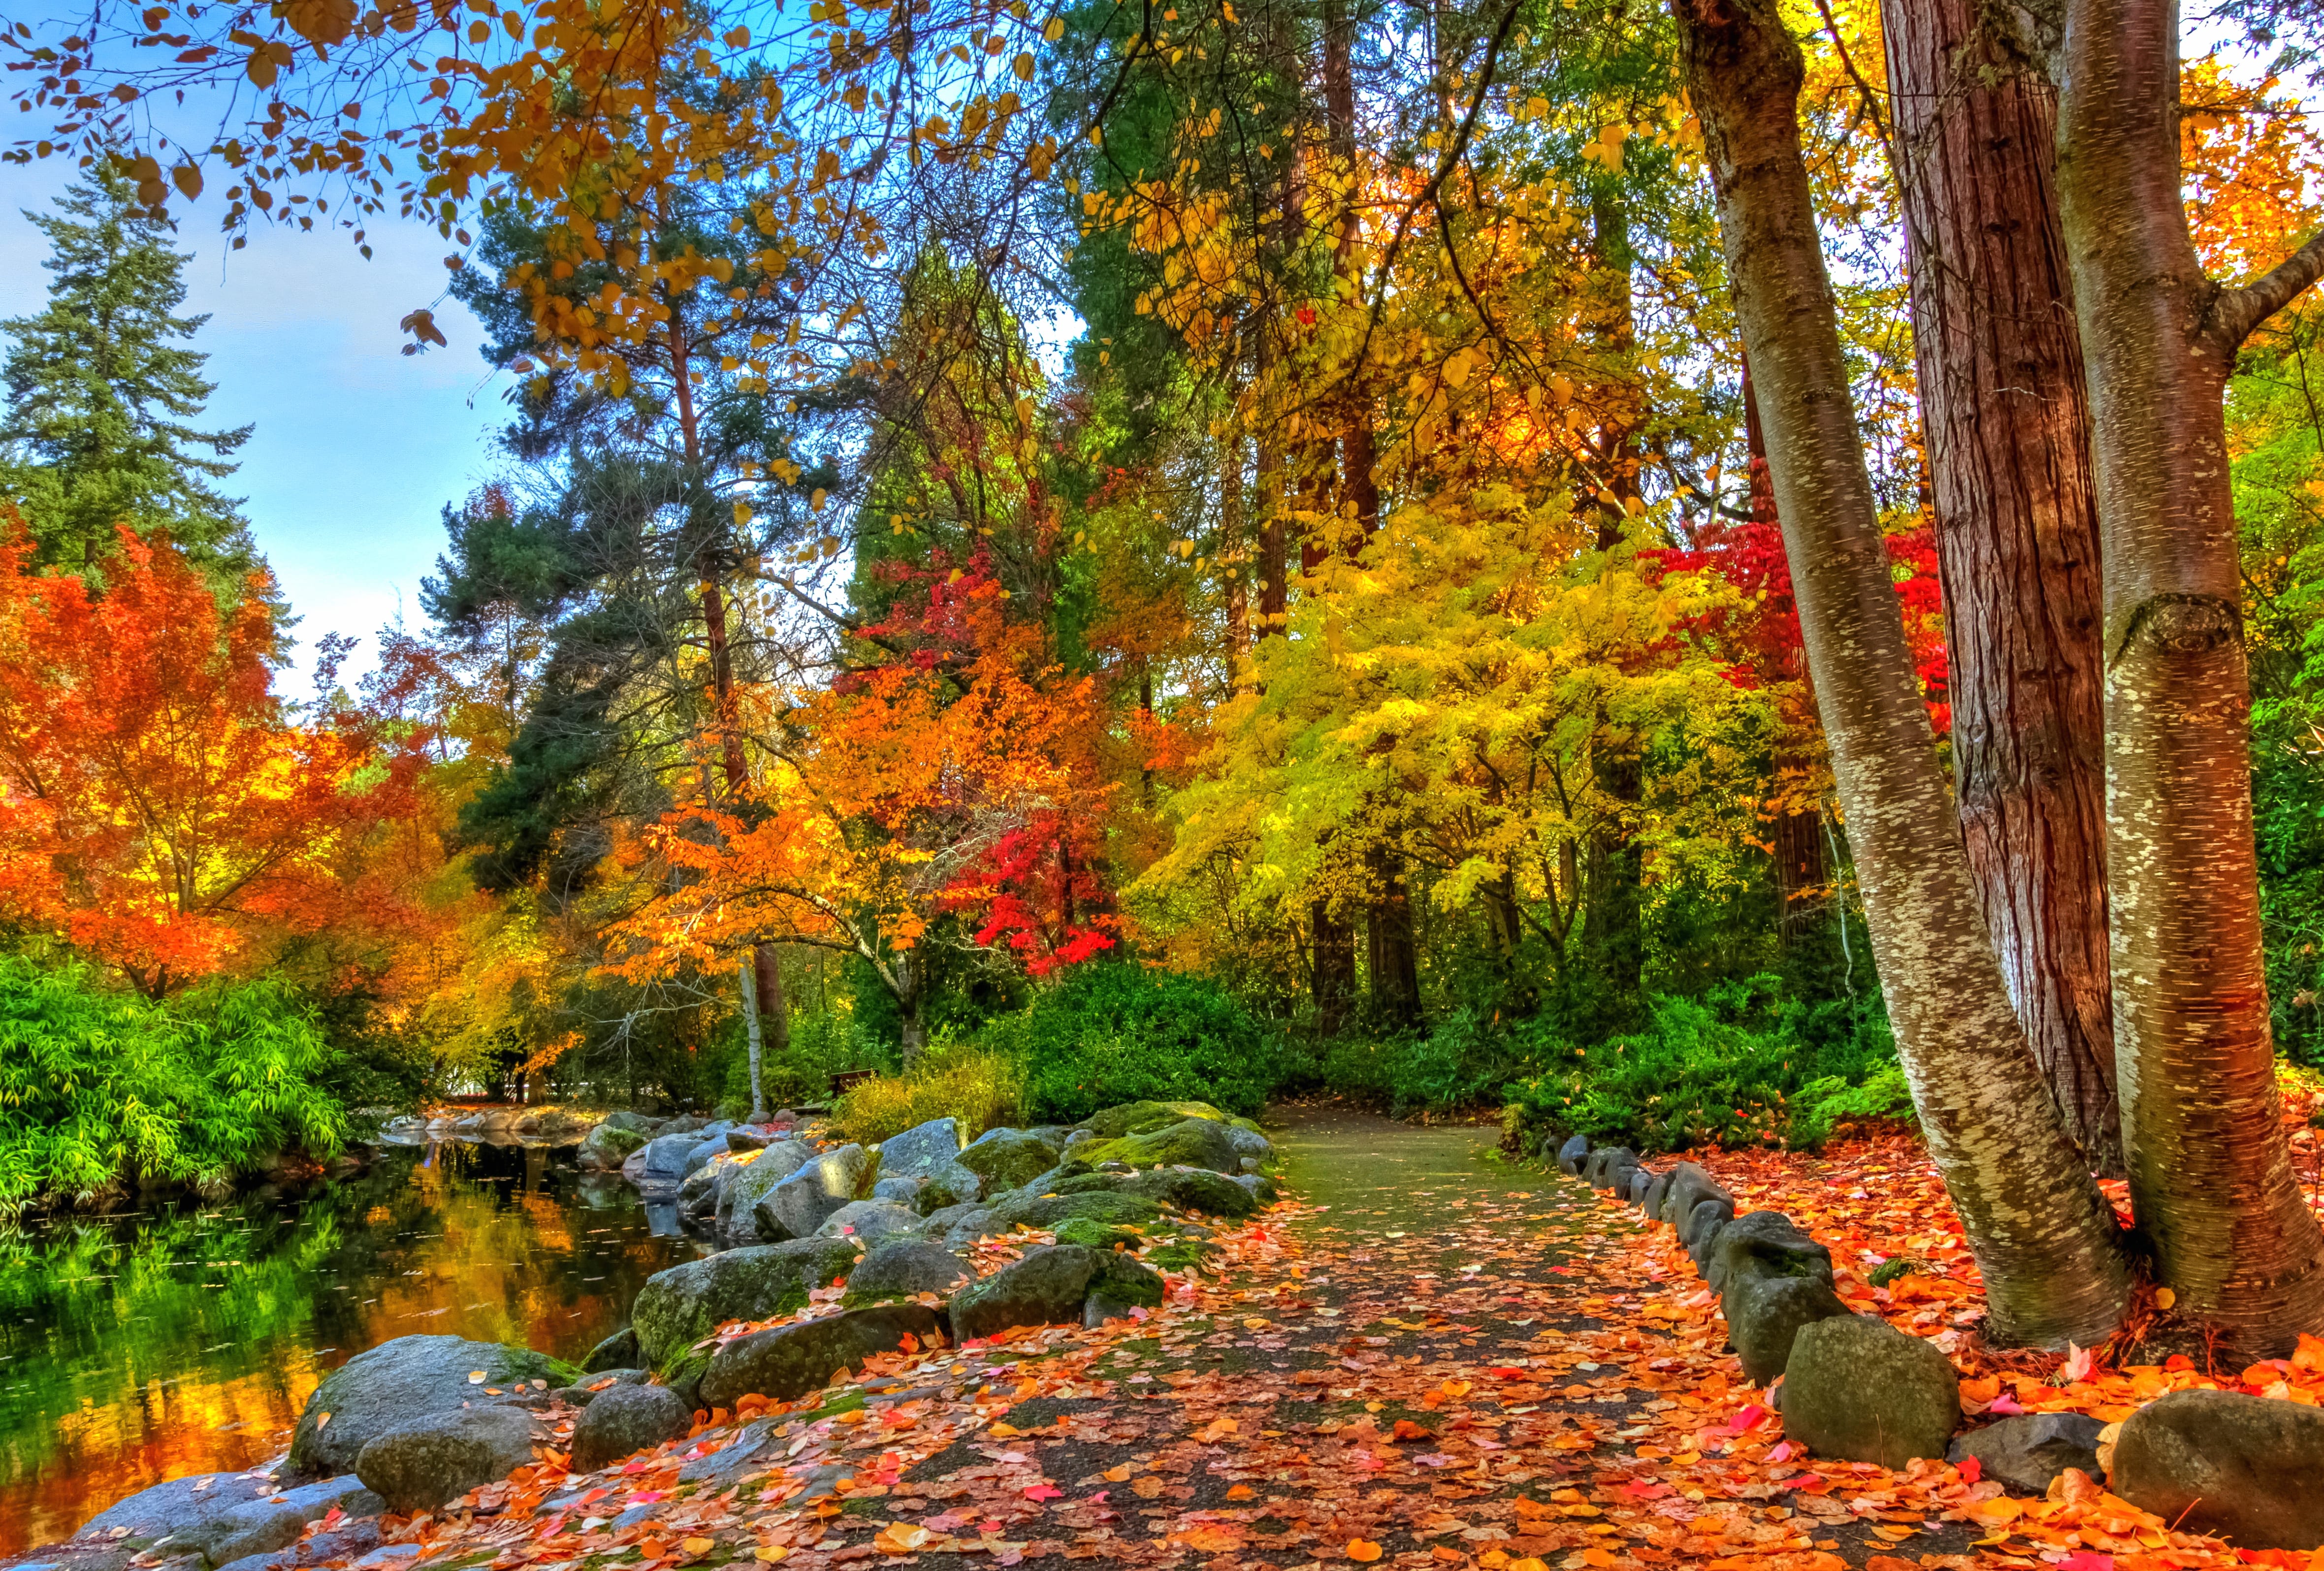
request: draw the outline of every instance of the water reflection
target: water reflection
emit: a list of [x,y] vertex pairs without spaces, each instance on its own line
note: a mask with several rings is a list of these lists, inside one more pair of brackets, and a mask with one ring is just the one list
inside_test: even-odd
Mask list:
[[366,1171],[293,1190],[267,1187],[220,1205],[173,1199],[115,1216],[51,1218],[0,1239],[0,1554],[62,1537],[110,1502],[171,1476],[252,1465],[280,1454],[299,1410],[323,1373],[364,1348],[400,1335],[424,1333],[520,1342],[569,1358],[619,1326],[645,1276],[698,1251],[655,1217],[620,1179],[573,1171],[568,1149],[451,1144],[383,1152]]

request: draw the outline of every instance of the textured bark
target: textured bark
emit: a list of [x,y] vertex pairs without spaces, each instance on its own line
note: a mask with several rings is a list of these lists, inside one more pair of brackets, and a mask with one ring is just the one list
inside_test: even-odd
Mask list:
[[[1770,831],[1778,896],[1778,942],[1788,951],[1810,939],[1823,915],[1830,877],[1821,811],[1784,807],[1776,813]],[[1765,432],[1747,358],[1740,378],[1745,418],[1749,510],[1754,522],[1781,528],[1767,464]],[[1775,765],[1778,779],[1796,776],[1809,769],[1812,761],[1798,755],[1795,740],[1781,742]]]
[[1311,905],[1311,932],[1313,947],[1312,990],[1320,1031],[1325,1035],[1334,1035],[1345,1028],[1356,994],[1355,938],[1352,925],[1332,912],[1329,901],[1318,898]]
[[2098,529],[2080,346],[2055,194],[2055,95],[2034,73],[2015,68],[1977,23],[1977,0],[1884,0],[1882,10],[1908,239],[1915,352],[1932,483],[1950,659],[1955,776],[1965,846],[2013,1000],[2070,1133],[2098,1167],[2120,1170],[2107,926]]
[[1366,864],[1370,893],[1367,911],[1367,967],[1373,1015],[1386,1025],[1416,1024],[1420,1015],[1415,923],[1400,857],[1386,847],[1376,846],[1367,852]]
[[2072,0],[2050,63],[2059,94],[2059,195],[2087,372],[2104,563],[2105,716],[2115,1028],[2126,1153],[2135,1216],[2181,1311],[2216,1321],[2243,1353],[2279,1352],[2324,1323],[2324,1236],[2303,1200],[2281,1125],[2263,961],[2247,759],[2249,694],[2222,400],[2236,349],[2253,326],[2316,278],[2318,242],[2253,289],[2223,291],[2203,274],[2186,225],[2179,185],[2177,14],[2169,0]]
[[754,1123],[764,1123],[767,1109],[763,1089],[763,1043],[760,1019],[755,957],[746,957],[740,962],[739,969],[746,1036],[747,1066],[751,1101],[750,1120]]
[[1719,189],[1720,225],[1746,352],[1751,366],[1806,648],[1895,1034],[1928,1143],[1982,1270],[1997,1336],[2042,1345],[2098,1342],[2118,1324],[2128,1281],[2110,1209],[2057,1116],[2011,1003],[1978,907],[1907,648],[1858,431],[1799,140],[1795,104],[1804,71],[1800,52],[1769,0],[1674,0],[1685,80]]
[[1226,625],[1226,661],[1230,691],[1240,692],[1246,684],[1250,648],[1242,445],[1240,434],[1231,431],[1222,443],[1220,482],[1222,547],[1220,551]]

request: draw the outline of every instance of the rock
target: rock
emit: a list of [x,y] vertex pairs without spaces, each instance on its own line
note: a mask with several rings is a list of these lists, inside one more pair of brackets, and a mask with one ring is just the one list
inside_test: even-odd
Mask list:
[[1067,1176],[1056,1181],[1054,1191],[1062,1195],[1102,1190],[1139,1196],[1184,1208],[1236,1219],[1248,1216],[1260,1208],[1257,1181],[1248,1186],[1238,1180],[1204,1169],[1166,1169],[1158,1171],[1123,1174],[1091,1172]]
[[1223,1124],[1229,1116],[1214,1106],[1196,1101],[1147,1101],[1129,1103],[1097,1112],[1074,1127],[1088,1131],[1098,1140],[1114,1140],[1128,1135],[1152,1133],[1189,1118],[1202,1118]]
[[1016,1188],[1050,1170],[1057,1162],[1058,1152],[1047,1143],[1022,1130],[993,1129],[957,1153],[956,1162],[977,1175],[986,1194]]
[[2015,1493],[2038,1496],[2045,1494],[2052,1479],[2070,1466],[2097,1480],[2104,1475],[2095,1451],[2104,1427],[2098,1419],[2079,1413],[2038,1413],[2007,1418],[1957,1438],[1947,1451],[1946,1459],[1956,1465],[1972,1456],[1978,1459],[1983,1477],[1997,1480]]
[[1227,1125],[1228,1139],[1245,1163],[1255,1162],[1263,1165],[1274,1159],[1275,1150],[1270,1140],[1261,1132],[1239,1123],[1231,1123]]
[[[290,1465],[303,1475],[329,1477],[353,1471],[359,1453],[371,1440],[426,1414],[456,1409],[479,1396],[479,1386],[508,1387],[540,1378],[558,1388],[574,1383],[581,1370],[526,1348],[469,1341],[450,1336],[410,1336],[393,1339],[364,1352],[326,1376],[308,1401],[291,1438]],[[471,1383],[471,1373],[482,1372],[483,1381]]]
[[1018,1226],[1051,1229],[1073,1217],[1114,1226],[1151,1223],[1160,1218],[1161,1211],[1157,1202],[1135,1194],[1097,1190],[1005,1200],[991,1208],[991,1219],[1003,1227]]
[[1590,1141],[1584,1136],[1576,1134],[1564,1142],[1559,1150],[1556,1163],[1560,1171],[1569,1175],[1579,1176],[1583,1163],[1592,1149]]
[[570,1453],[573,1472],[593,1472],[611,1462],[690,1432],[693,1411],[678,1395],[666,1387],[646,1384],[616,1384],[591,1401],[574,1427]]
[[655,1121],[632,1110],[622,1109],[607,1114],[597,1127],[606,1127],[649,1135],[655,1129]]
[[878,1146],[881,1173],[920,1178],[957,1159],[964,1144],[957,1119],[948,1116],[927,1121],[889,1138]]
[[613,1117],[635,1117],[629,1114],[616,1114],[594,1127],[578,1145],[576,1157],[576,1163],[586,1171],[617,1171],[628,1157],[647,1143],[647,1136],[632,1125],[614,1124]]
[[1707,1171],[1692,1162],[1683,1162],[1674,1166],[1659,1214],[1659,1218],[1674,1226],[1682,1226],[1699,1204],[1706,1199],[1733,1200]]
[[1784,1276],[1812,1278],[1831,1285],[1833,1279],[1830,1251],[1799,1228],[1786,1214],[1759,1210],[1736,1218],[1725,1226],[1710,1254],[1704,1272],[1706,1284],[1725,1297],[1736,1278]]
[[1626,1146],[1600,1147],[1593,1151],[1582,1174],[1594,1187],[1603,1190],[1613,1189],[1617,1170],[1637,1167],[1638,1161],[1637,1153]]
[[840,1208],[868,1194],[877,1177],[879,1162],[860,1145],[849,1144],[810,1157],[793,1174],[775,1185],[755,1207],[761,1237],[803,1238],[815,1236],[825,1221]]
[[1056,1241],[1060,1244],[1071,1244],[1109,1252],[1120,1245],[1134,1249],[1144,1241],[1141,1235],[1130,1229],[1113,1226],[1084,1217],[1074,1217],[1057,1225],[1054,1231]]
[[731,1248],[762,1242],[758,1207],[776,1187],[803,1167],[813,1153],[804,1142],[783,1140],[769,1145],[745,1163],[738,1163],[720,1195],[717,1213],[719,1236]]
[[1653,1175],[1645,1188],[1639,1202],[1641,1209],[1649,1219],[1660,1220],[1663,1202],[1667,1194],[1672,1176],[1668,1171]]
[[332,1531],[313,1534],[295,1544],[225,1562],[218,1571],[291,1571],[295,1568],[346,1561],[379,1548],[382,1532],[374,1518],[385,1508],[378,1498],[350,1475],[346,1482],[355,1489],[352,1503],[363,1509],[346,1513],[348,1519]]
[[764,1150],[782,1137],[776,1131],[761,1126],[743,1125],[727,1132],[724,1138],[728,1152],[737,1153]]
[[733,1408],[741,1397],[756,1392],[777,1401],[788,1401],[826,1385],[836,1372],[857,1369],[872,1355],[898,1350],[908,1335],[923,1343],[943,1332],[944,1321],[938,1311],[917,1303],[890,1303],[761,1331],[730,1343],[715,1355],[700,1384],[698,1400],[707,1406]]
[[923,1180],[916,1176],[883,1175],[873,1185],[871,1199],[908,1207],[916,1202]]
[[394,1511],[405,1513],[432,1510],[480,1486],[506,1477],[516,1468],[533,1462],[536,1435],[546,1440],[531,1414],[514,1407],[493,1405],[432,1414],[377,1436],[364,1446],[356,1459],[355,1475]]
[[581,1362],[580,1369],[589,1373],[641,1366],[644,1361],[635,1328],[626,1327],[600,1341]]
[[[1705,1242],[1734,1218],[1733,1200],[1723,1198],[1708,1198],[1697,1203],[1677,1225],[1680,1240],[1692,1251],[1699,1242]],[[1699,1269],[1703,1263],[1703,1257],[1698,1254],[1695,1261]]]
[[698,1173],[715,1159],[730,1154],[726,1140],[727,1132],[722,1130],[716,1135],[699,1139],[687,1158],[687,1173],[689,1177]]
[[596,1372],[586,1376],[582,1382],[554,1393],[559,1400],[575,1408],[586,1408],[600,1394],[619,1385],[643,1384],[650,1382],[651,1372],[642,1368],[621,1368]]
[[783,1460],[781,1447],[770,1448],[768,1444],[782,1419],[761,1419],[740,1429],[720,1449],[684,1463],[678,1475],[680,1484],[706,1484],[712,1486],[698,1493],[706,1495],[749,1476],[767,1472]]
[[2143,1407],[2124,1422],[2112,1455],[2111,1492],[2187,1531],[2227,1536],[2239,1549],[2282,1548],[2310,1550],[2324,1543],[2324,1410],[2238,1392],[2202,1390],[2172,1392]]
[[843,1305],[854,1308],[924,1292],[949,1293],[958,1282],[975,1274],[965,1262],[939,1245],[927,1239],[890,1239],[869,1251],[849,1278]]
[[735,1249],[682,1263],[649,1277],[632,1310],[639,1352],[646,1365],[662,1370],[722,1324],[731,1320],[768,1318],[806,1307],[807,1291],[849,1275],[857,1259],[857,1247],[849,1240],[816,1238]]
[[1926,1340],[1901,1332],[1879,1318],[1852,1314],[1812,1322],[1798,1328],[1784,1374],[1783,1412],[1784,1435],[1807,1446],[1817,1455],[1901,1469],[1914,1457],[1941,1457],[1960,1420],[1959,1376],[1943,1353]]
[[[643,1182],[678,1182],[693,1170],[695,1151],[700,1143],[691,1132],[660,1135],[647,1143],[632,1160],[636,1162],[635,1180]],[[629,1174],[630,1167],[625,1162],[624,1172]]]
[[922,1178],[913,1199],[914,1207],[925,1216],[945,1208],[974,1201],[984,1192],[984,1181],[977,1172],[955,1161],[937,1166]]
[[1101,1328],[1110,1320],[1129,1320],[1137,1318],[1137,1310],[1143,1306],[1134,1305],[1115,1297],[1102,1287],[1092,1291],[1084,1301],[1083,1324],[1088,1329]]
[[298,1542],[307,1523],[326,1516],[333,1505],[347,1501],[360,1507],[370,1498],[359,1480],[347,1475],[283,1493],[270,1481],[245,1474],[209,1474],[186,1476],[153,1486],[118,1502],[83,1525],[77,1538],[87,1539],[125,1529],[121,1543],[130,1552],[147,1548],[161,1557],[197,1553],[217,1564],[278,1550]]
[[1632,1171],[1629,1182],[1623,1192],[1623,1198],[1635,1206],[1643,1206],[1644,1198],[1659,1175],[1650,1169],[1642,1166]]
[[1068,1169],[1085,1171],[1116,1161],[1132,1169],[1178,1166],[1198,1167],[1226,1174],[1240,1172],[1240,1158],[1225,1125],[1215,1120],[1193,1116],[1158,1131],[1080,1144],[1066,1157]]
[[875,1199],[848,1202],[831,1214],[818,1230],[818,1236],[851,1238],[866,1245],[899,1234],[917,1235],[924,1222],[916,1211],[891,1201]]
[[1785,1373],[1797,1332],[1805,1325],[1851,1313],[1829,1283],[1812,1278],[1785,1277],[1741,1279],[1728,1309],[1729,1333],[1748,1380],[1763,1387]]
[[1082,1323],[1085,1303],[1093,1291],[1101,1291],[1119,1303],[1152,1306],[1160,1304],[1164,1286],[1159,1275],[1121,1254],[1068,1245],[1030,1249],[1020,1260],[958,1291],[950,1302],[954,1334],[963,1339],[980,1338],[1015,1326]]

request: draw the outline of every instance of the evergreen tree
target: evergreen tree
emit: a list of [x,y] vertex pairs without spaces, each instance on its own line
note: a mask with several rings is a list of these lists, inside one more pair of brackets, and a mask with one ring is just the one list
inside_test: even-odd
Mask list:
[[5,363],[8,407],[0,435],[0,491],[23,512],[45,565],[84,573],[96,570],[115,547],[116,525],[168,535],[212,580],[235,587],[257,562],[238,503],[213,487],[236,469],[230,456],[250,437],[251,427],[205,432],[193,425],[216,387],[199,374],[207,356],[185,345],[208,318],[173,315],[188,293],[180,274],[187,256],[172,249],[166,223],[140,207],[124,178],[100,170],[74,185],[50,216],[25,215],[50,240],[50,303],[42,314],[0,322],[14,342]]

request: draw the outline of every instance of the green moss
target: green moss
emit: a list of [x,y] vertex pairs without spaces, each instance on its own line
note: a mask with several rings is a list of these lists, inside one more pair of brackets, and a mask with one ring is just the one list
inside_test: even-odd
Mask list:
[[1187,1240],[1162,1245],[1148,1251],[1142,1257],[1147,1263],[1157,1269],[1184,1272],[1191,1271],[1208,1272],[1220,1252],[1216,1245],[1204,1241]]
[[1134,1247],[1142,1241],[1139,1234],[1132,1229],[1110,1226],[1087,1217],[1070,1217],[1055,1228],[1055,1236],[1058,1243],[1073,1244],[1101,1250],[1112,1250],[1118,1244]]
[[1090,1129],[1102,1140],[1114,1140],[1129,1135],[1151,1133],[1194,1116],[1213,1121],[1224,1121],[1228,1116],[1209,1102],[1145,1100],[1103,1109],[1084,1119],[1079,1127]]
[[1160,1130],[1113,1139],[1087,1142],[1070,1150],[1064,1162],[1070,1167],[1086,1171],[1113,1161],[1140,1170],[1158,1166],[1193,1166],[1223,1173],[1240,1169],[1240,1159],[1221,1120],[1191,1116]]

